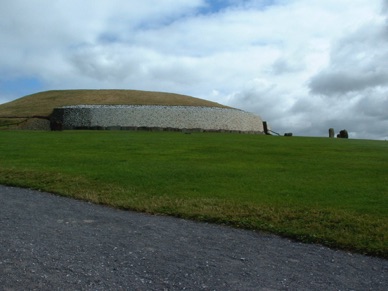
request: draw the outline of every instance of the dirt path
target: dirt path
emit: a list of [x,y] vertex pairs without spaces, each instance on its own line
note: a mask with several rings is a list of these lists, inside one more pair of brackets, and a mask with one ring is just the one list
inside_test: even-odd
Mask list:
[[0,290],[174,290],[388,290],[388,261],[329,249],[321,246],[298,243],[275,236],[214,225],[199,223],[168,217],[148,215],[126,211],[122,211],[30,190],[0,186]]

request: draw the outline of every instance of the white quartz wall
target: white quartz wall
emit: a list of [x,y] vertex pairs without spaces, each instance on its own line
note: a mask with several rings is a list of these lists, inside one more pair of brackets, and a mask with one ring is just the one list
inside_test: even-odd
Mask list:
[[156,128],[191,129],[237,131],[248,132],[263,132],[263,125],[260,117],[251,113],[235,109],[212,107],[176,106],[127,105],[80,105],[76,106],[69,106],[58,108],[61,112],[61,122],[64,129],[68,129],[80,127],[99,127],[104,128],[115,127],[119,127],[123,128],[128,127],[135,128],[139,127]]

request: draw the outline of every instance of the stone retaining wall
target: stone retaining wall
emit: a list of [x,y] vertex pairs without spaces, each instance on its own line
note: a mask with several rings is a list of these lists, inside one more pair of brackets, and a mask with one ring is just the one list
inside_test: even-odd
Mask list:
[[140,129],[151,129],[156,128],[160,129],[181,130],[220,131],[229,131],[259,133],[263,133],[263,124],[260,117],[251,113],[235,109],[212,107],[180,106],[163,106],[141,105],[79,105],[75,106],[67,106],[54,109],[51,119],[51,123],[58,126],[62,129]]

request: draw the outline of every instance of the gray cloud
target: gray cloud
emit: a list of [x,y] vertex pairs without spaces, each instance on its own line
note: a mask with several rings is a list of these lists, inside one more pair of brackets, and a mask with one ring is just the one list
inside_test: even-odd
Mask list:
[[292,60],[284,58],[279,58],[271,65],[270,72],[274,73],[272,74],[278,75],[292,73],[303,70],[303,65],[294,60],[290,61]]
[[313,94],[323,94],[329,96],[337,96],[348,92],[359,91],[378,86],[388,86],[388,25],[380,23],[371,23],[364,26],[347,36],[338,41],[333,47],[331,53],[329,66],[310,79],[309,85],[310,89]]
[[[357,112],[359,116],[363,116],[367,118],[373,118],[377,124],[383,121],[388,121],[388,111],[387,113],[388,105],[388,89],[376,89],[374,90],[370,90],[355,102],[354,107],[354,112]],[[385,129],[388,131],[388,128]]]
[[318,74],[318,75],[311,79],[309,86],[310,86],[312,93],[317,94],[323,94],[329,96],[337,96],[341,94],[345,94],[349,92],[356,91],[361,91],[371,87],[388,85],[388,69],[385,71],[374,70],[370,71],[356,71],[352,72],[348,70],[345,69],[341,70],[326,70]]
[[142,69],[141,65],[147,57],[147,53],[146,50],[134,47],[111,44],[105,45],[86,45],[74,51],[69,58],[71,64],[78,73],[91,79],[108,81],[109,80],[122,81],[131,76],[141,74]]
[[383,8],[382,9],[383,13],[388,13],[388,1],[386,0],[382,0],[383,5],[382,3]]

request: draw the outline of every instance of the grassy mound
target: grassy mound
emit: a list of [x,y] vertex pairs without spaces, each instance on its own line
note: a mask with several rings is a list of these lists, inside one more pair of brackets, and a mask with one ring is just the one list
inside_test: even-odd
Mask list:
[[205,100],[184,95],[170,93],[130,90],[56,90],[50,91],[42,92],[26,96],[10,102],[0,105],[0,118],[13,117],[21,117],[26,118],[34,116],[49,116],[55,108],[68,105],[79,105],[83,104],[88,105],[94,104],[95,105],[165,105],[172,106],[176,105],[187,106],[195,106],[216,107],[227,108],[227,107],[217,103]]

